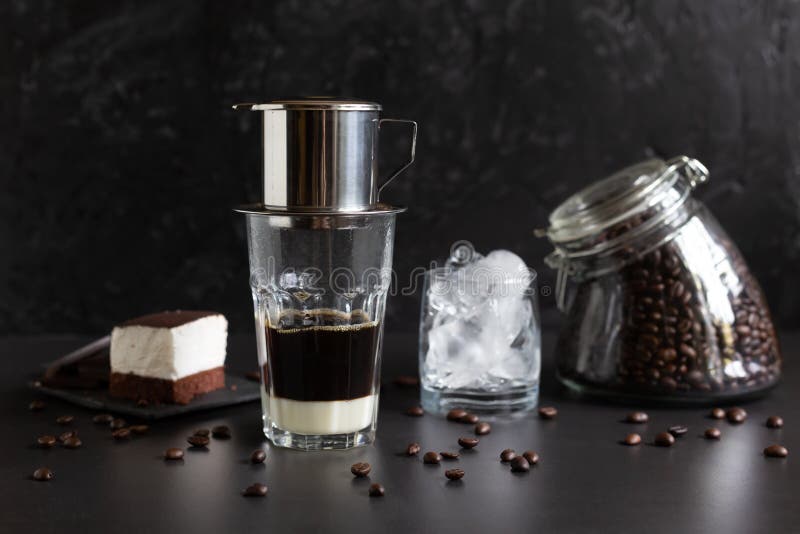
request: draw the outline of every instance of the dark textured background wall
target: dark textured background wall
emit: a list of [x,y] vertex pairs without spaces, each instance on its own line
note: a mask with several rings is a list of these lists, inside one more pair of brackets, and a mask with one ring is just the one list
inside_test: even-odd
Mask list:
[[[650,156],[695,155],[710,167],[713,179],[701,194],[742,249],[765,288],[780,323],[800,325],[797,273],[800,269],[800,4],[788,1],[513,1],[351,1],[34,2],[19,0],[0,3],[0,333],[101,332],[126,317],[161,308],[217,308],[228,314],[236,331],[252,328],[243,223],[229,208],[259,197],[258,115],[233,113],[229,104],[300,94],[344,94],[383,102],[386,116],[418,119],[421,125],[417,164],[386,193],[386,199],[412,207],[398,222],[395,263],[401,273],[444,254],[453,240],[470,239],[481,249],[510,248],[542,272],[545,285],[553,279],[541,262],[550,247],[530,234],[554,205],[576,188],[621,166]],[[389,327],[414,327],[419,302],[406,296],[390,303]],[[405,146],[400,135],[386,139],[386,154],[400,154]]]

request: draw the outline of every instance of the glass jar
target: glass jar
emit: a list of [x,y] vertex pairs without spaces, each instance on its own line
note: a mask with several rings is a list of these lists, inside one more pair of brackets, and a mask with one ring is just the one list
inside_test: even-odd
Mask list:
[[545,262],[557,270],[556,299],[565,317],[557,347],[558,378],[570,388],[590,394],[694,403],[754,396],[774,386],[780,378],[782,360],[771,316],[761,289],[735,245],[703,204],[690,195],[693,189],[708,178],[708,171],[699,161],[682,156],[669,161],[652,160],[636,164],[590,186],[569,198],[550,215],[550,227],[538,235],[547,235],[555,249]]

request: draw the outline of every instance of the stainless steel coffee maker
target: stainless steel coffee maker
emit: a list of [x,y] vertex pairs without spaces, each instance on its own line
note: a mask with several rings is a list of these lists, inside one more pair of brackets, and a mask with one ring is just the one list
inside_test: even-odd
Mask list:
[[[238,208],[246,217],[250,265],[250,283],[254,303],[258,353],[263,386],[261,391],[264,433],[275,445],[305,450],[342,449],[368,444],[374,440],[378,407],[380,363],[386,297],[390,287],[395,216],[405,209],[380,202],[380,192],[414,161],[417,127],[414,121],[380,118],[381,105],[366,101],[325,97],[277,100],[266,103],[238,105],[234,108],[258,111],[263,114],[263,197],[261,203]],[[382,128],[391,123],[405,124],[412,131],[409,160],[384,178],[378,177],[378,140]]]

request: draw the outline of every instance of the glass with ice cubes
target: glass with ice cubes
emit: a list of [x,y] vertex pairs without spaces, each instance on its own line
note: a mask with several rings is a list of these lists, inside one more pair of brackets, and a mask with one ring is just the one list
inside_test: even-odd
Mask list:
[[521,258],[508,250],[496,250],[484,256],[476,252],[469,243],[459,242],[453,246],[450,257],[443,267],[432,269],[426,272],[421,313],[419,355],[422,405],[427,412],[441,413],[457,407],[485,414],[527,411],[535,408],[538,400],[541,342],[536,293],[536,272],[526,266]]

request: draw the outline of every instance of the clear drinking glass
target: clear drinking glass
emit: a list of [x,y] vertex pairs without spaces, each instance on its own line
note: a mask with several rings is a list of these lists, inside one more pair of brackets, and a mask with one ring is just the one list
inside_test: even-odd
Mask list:
[[375,436],[379,389],[380,363],[386,296],[390,286],[395,212],[372,212],[368,214],[302,214],[246,213],[251,274],[250,281],[254,303],[259,362],[263,385],[261,393],[265,434],[275,445],[306,450],[344,449],[371,443]]
[[419,357],[422,405],[427,412],[441,413],[457,407],[484,414],[526,411],[534,408],[538,401],[540,369],[540,332],[536,291],[536,272],[526,268],[521,275],[500,270],[461,269],[454,271],[450,266],[431,270],[426,273],[421,313]]

